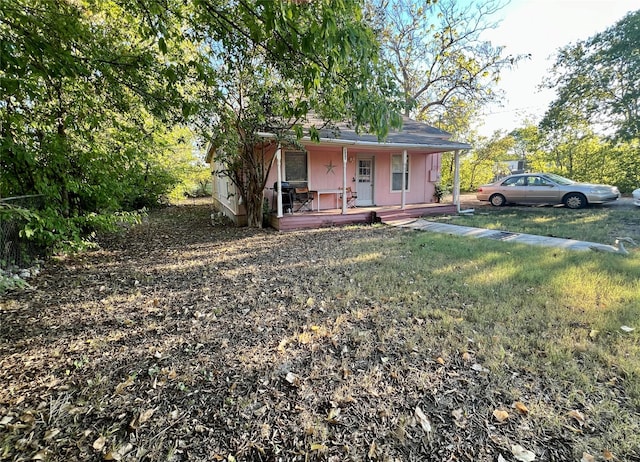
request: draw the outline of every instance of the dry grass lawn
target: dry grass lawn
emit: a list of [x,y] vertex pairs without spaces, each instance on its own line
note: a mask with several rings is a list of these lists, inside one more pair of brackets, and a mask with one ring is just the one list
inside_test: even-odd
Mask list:
[[606,257],[592,268],[610,287],[599,292],[597,278],[576,298],[567,298],[560,273],[568,268],[589,266],[587,257],[536,249],[545,266],[533,272],[520,266],[532,251],[502,243],[416,233],[378,225],[288,233],[211,226],[207,205],[184,205],[153,212],[149,222],[104,242],[100,250],[50,261],[27,292],[9,294],[0,299],[0,460],[247,461],[534,461],[640,460],[639,331],[620,331],[621,324],[639,328],[638,260],[625,260],[618,275]]

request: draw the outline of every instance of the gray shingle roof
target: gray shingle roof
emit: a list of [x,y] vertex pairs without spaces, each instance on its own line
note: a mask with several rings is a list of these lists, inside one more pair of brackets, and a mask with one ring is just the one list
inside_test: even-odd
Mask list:
[[[326,122],[311,114],[303,125],[306,132],[314,125],[320,132],[320,144],[347,145],[357,145],[369,148],[396,149],[410,149],[414,151],[422,151],[427,153],[466,150],[472,149],[470,144],[450,140],[451,134],[422,122],[416,121],[407,117],[403,117],[403,125],[401,130],[391,130],[384,142],[379,142],[376,134],[358,133],[347,123],[339,123],[328,129]],[[215,153],[216,147],[212,142],[207,149],[206,162],[211,162]],[[264,132],[259,134],[267,139],[276,137],[274,133]],[[308,135],[300,141],[304,144],[314,144]]]
[[[320,129],[320,143],[326,142],[337,143],[344,141],[350,144],[362,144],[370,146],[389,146],[437,149],[444,151],[467,150],[471,148],[470,144],[452,141],[449,133],[421,122],[416,121],[407,117],[403,117],[403,125],[401,130],[390,131],[388,135],[384,141],[380,142],[375,134],[358,133],[351,127],[345,123],[337,124],[336,130],[326,128]],[[318,119],[311,119],[304,125],[307,129],[314,125],[319,128],[324,123]]]

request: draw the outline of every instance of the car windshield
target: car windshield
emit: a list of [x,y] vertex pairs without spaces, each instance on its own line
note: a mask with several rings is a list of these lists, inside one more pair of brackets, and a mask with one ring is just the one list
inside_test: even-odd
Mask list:
[[569,179],[556,174],[548,173],[549,174],[544,174],[545,177],[553,181],[558,184],[563,185],[570,185],[575,183],[575,181]]

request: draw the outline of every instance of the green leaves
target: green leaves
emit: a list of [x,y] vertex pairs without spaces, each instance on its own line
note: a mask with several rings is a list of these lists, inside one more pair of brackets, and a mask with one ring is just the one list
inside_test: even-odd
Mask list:
[[0,104],[0,197],[41,193],[48,208],[36,212],[23,224],[22,235],[51,249],[77,245],[96,228],[102,226],[111,212],[156,204],[178,181],[176,170],[181,161],[164,161],[185,145],[192,150],[191,140],[172,138],[173,124],[187,120],[200,111],[198,103],[199,81],[209,77],[208,70],[202,67],[203,58],[194,52],[195,44],[184,40],[182,32],[187,11],[180,2],[158,2],[151,0],[123,6],[110,0],[91,0],[72,2],[49,0],[0,0],[0,60],[3,64],[0,85],[3,100]]
[[370,2],[369,13],[378,33],[381,43],[382,55],[388,64],[395,83],[402,88],[406,114],[414,113],[418,119],[430,121],[458,133],[467,130],[475,113],[482,104],[496,99],[497,95],[492,91],[501,71],[522,57],[503,56],[503,48],[494,46],[481,38],[482,33],[495,27],[491,16],[500,7],[493,1],[477,2],[473,5],[463,6],[452,0],[443,0],[436,2],[422,2],[414,0],[395,0],[389,1],[375,0]]
[[[228,167],[255,168],[253,173],[237,176],[253,183],[240,188],[245,192],[260,185],[267,173],[255,159],[237,157],[261,131],[272,131],[295,142],[289,130],[312,110],[329,120],[353,119],[356,125],[384,136],[392,123],[397,125],[395,94],[377,61],[378,50],[373,33],[363,21],[359,0],[318,0],[311,2],[252,0],[233,2],[222,0],[145,0],[124,3],[111,0],[81,0],[72,2],[52,0],[0,0],[0,60],[3,64],[0,87],[4,102],[0,103],[0,196],[37,193],[46,195],[52,216],[65,219],[153,205],[179,180],[183,150],[194,146],[173,136],[175,129],[190,123],[209,139],[216,138],[229,157]],[[65,225],[45,219],[41,229],[64,229]]]
[[[304,136],[319,140],[317,126],[305,133],[302,123],[310,113],[328,122],[351,120],[358,127],[384,137],[391,126],[399,126],[398,100],[395,89],[385,76],[387,69],[377,64],[378,50],[374,35],[362,18],[359,0],[320,0],[309,2],[259,0],[243,1],[229,9],[227,3],[202,0],[195,4],[200,29],[220,40],[211,59],[217,67],[216,84],[220,91],[215,106],[215,123],[212,136],[216,141],[216,159],[224,164],[223,170],[232,178],[247,207],[250,225],[259,226],[262,221],[261,192],[270,168],[262,169],[266,161],[251,146],[258,132],[274,133],[279,140],[294,145]],[[220,34],[221,29],[225,31],[223,38]]]
[[163,37],[160,37],[158,40],[158,46],[160,50],[163,54],[166,54],[168,50],[166,42]]
[[609,133],[618,140],[627,141],[640,137],[640,88],[637,84],[640,78],[640,10],[629,14],[610,28],[587,39],[560,49],[551,74],[545,83],[547,87],[556,89],[558,96],[547,112],[543,124],[548,127],[583,121],[589,124],[610,129]]
[[640,10],[629,14],[610,28],[589,38],[567,46],[558,51],[556,61],[545,83],[545,87],[555,89],[557,97],[549,106],[539,126],[547,138],[547,153],[538,165],[549,166],[558,172],[564,173],[576,179],[617,185],[624,193],[636,189],[640,168],[637,161],[637,141],[640,137],[640,87],[636,84],[640,79]]

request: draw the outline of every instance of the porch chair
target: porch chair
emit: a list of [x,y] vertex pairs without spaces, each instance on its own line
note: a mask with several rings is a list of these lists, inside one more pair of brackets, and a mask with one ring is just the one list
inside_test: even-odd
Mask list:
[[[356,208],[357,192],[353,191],[351,187],[348,187],[345,189],[346,195],[347,208]],[[340,195],[340,200],[342,203],[342,199],[343,195],[341,193]]]
[[297,211],[301,211],[304,207],[306,210],[313,211],[313,193],[309,191],[308,187],[299,187],[295,189],[294,200],[300,204],[296,210]]

